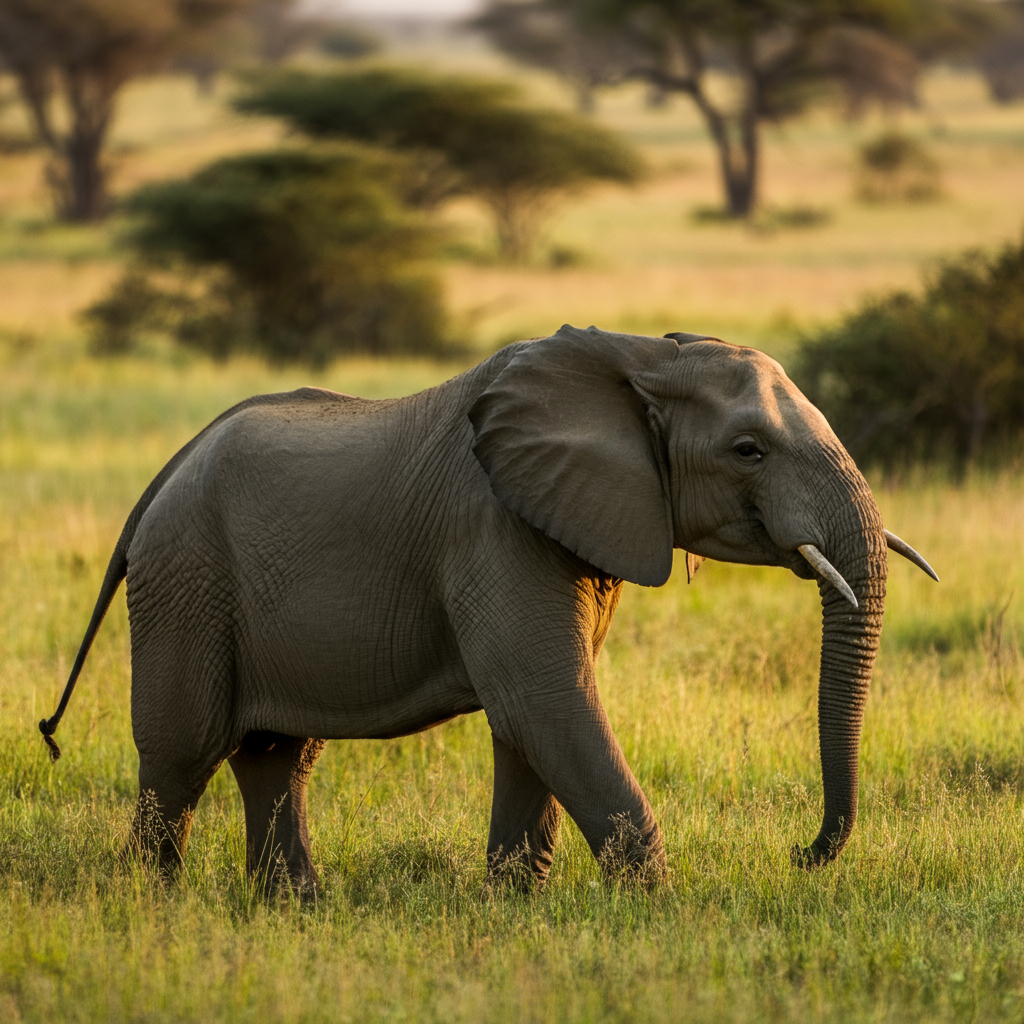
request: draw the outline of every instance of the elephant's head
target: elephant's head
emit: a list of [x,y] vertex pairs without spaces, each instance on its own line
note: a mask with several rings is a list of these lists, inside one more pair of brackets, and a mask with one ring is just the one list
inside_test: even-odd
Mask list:
[[717,560],[787,567],[803,578],[817,578],[823,607],[819,724],[825,803],[822,830],[809,848],[795,850],[795,861],[808,866],[835,858],[852,831],[857,812],[859,739],[864,705],[881,631],[889,544],[923,564],[918,555],[886,532],[869,486],[820,413],[788,379],[779,364],[762,353],[697,336],[675,335],[662,339],[565,328],[550,338],[522,345],[471,410],[476,454],[498,499],[524,519],[606,573],[643,585],[660,586],[670,577],[674,547]]

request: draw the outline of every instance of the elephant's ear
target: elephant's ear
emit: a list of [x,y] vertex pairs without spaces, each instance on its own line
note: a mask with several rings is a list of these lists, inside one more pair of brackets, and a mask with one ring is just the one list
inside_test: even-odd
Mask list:
[[661,441],[653,434],[646,405],[630,380],[675,359],[679,351],[675,341],[574,329],[567,325],[551,337],[522,346],[469,411],[476,437],[473,449],[499,500],[522,518],[604,572],[646,586],[661,586],[668,578],[672,569],[673,527]]

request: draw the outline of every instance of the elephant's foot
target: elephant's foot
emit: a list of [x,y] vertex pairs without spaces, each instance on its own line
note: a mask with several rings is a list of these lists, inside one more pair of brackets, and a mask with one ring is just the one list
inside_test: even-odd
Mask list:
[[186,756],[180,753],[172,758],[163,753],[146,752],[140,745],[139,795],[130,833],[129,852],[139,857],[143,863],[156,867],[163,880],[175,877],[183,863],[196,807],[207,785],[221,762],[218,756]]
[[608,881],[628,881],[645,886],[652,886],[664,880],[668,872],[662,836],[656,825],[652,832],[645,836],[633,822],[628,811],[611,816],[612,829],[597,854],[598,863]]
[[175,877],[183,862],[184,854],[194,815],[194,807],[187,805],[181,808],[170,809],[160,804],[154,789],[145,789],[140,793],[133,817],[128,840],[122,850],[121,856],[123,861],[138,860],[146,867],[155,868],[163,880],[169,880]]
[[247,850],[246,867],[250,882],[258,896],[271,901],[296,899],[303,904],[314,904],[322,891],[319,877],[311,861],[303,858],[287,857],[281,847],[276,846],[272,857],[257,859]]
[[495,777],[490,830],[487,849],[488,885],[511,885],[522,892],[545,884],[550,870],[563,811],[549,789],[517,751],[492,735]]
[[537,891],[545,886],[550,870],[552,859],[550,852],[533,851],[526,839],[509,853],[500,845],[495,849],[488,852],[487,877],[485,883],[485,893],[499,889],[510,889],[523,894]]

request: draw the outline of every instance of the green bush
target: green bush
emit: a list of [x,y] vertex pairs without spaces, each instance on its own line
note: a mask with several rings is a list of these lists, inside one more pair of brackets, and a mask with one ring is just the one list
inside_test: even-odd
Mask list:
[[939,198],[942,192],[938,164],[921,142],[898,131],[888,130],[860,147],[857,189],[858,197],[867,202],[921,202]]
[[293,71],[252,78],[249,93],[235,103],[240,110],[282,116],[298,129],[316,138],[349,138],[416,155],[417,164],[424,169],[420,189],[420,201],[428,207],[457,194],[475,195],[488,206],[495,220],[500,253],[514,263],[528,258],[535,245],[539,226],[554,202],[594,181],[635,182],[642,171],[638,154],[615,134],[576,114],[524,107],[515,88],[503,83],[464,77],[439,77],[408,71],[373,69],[349,73],[321,74]]
[[979,460],[993,461],[1019,451],[1024,434],[1024,241],[993,254],[969,252],[947,263],[934,274],[920,297],[901,292],[871,301],[844,322],[802,343],[794,376],[808,397],[819,406],[856,460],[892,468],[918,461],[947,462],[960,469]]
[[438,284],[424,271],[422,260],[436,248],[436,234],[400,202],[404,169],[390,158],[350,151],[281,150],[220,160],[187,179],[145,186],[127,200],[126,210],[134,219],[129,244],[151,265],[175,272],[182,283],[158,301],[154,285],[141,282],[136,268],[107,297],[87,312],[95,350],[126,350],[134,333],[163,326],[180,340],[220,356],[239,349],[255,350],[276,362],[301,361],[320,365],[344,351],[438,353],[443,345],[443,317]]
[[128,270],[105,297],[88,308],[83,315],[90,339],[90,351],[96,355],[119,355],[128,353],[136,347],[140,333],[163,328],[168,324],[174,302],[172,298],[154,284],[146,273],[135,267]]

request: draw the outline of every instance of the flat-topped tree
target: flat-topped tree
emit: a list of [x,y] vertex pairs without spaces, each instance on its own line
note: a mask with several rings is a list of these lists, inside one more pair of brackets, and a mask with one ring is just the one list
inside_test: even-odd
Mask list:
[[[162,67],[171,57],[195,44],[197,37],[215,28],[227,16],[247,5],[247,0],[0,0],[0,63],[14,75],[39,139],[52,153],[46,176],[55,196],[59,215],[67,220],[86,221],[101,218],[107,209],[106,172],[101,157],[120,90],[130,79]],[[54,116],[59,104],[65,108],[67,117]]]
[[475,196],[488,206],[495,220],[499,251],[509,262],[523,262],[531,255],[541,223],[557,201],[599,180],[628,184],[638,180],[642,165],[636,152],[612,132],[574,114],[524,106],[514,86],[461,76],[439,77],[417,72],[374,69],[351,73],[317,74],[295,71],[252,79],[249,93],[235,103],[240,110],[281,116],[309,136],[346,138],[416,154],[423,169],[416,200],[427,208],[461,193]]
[[466,26],[483,33],[494,47],[517,62],[551,71],[563,79],[575,92],[577,109],[582,113],[592,113],[596,106],[596,89],[621,81],[645,56],[643,50],[628,36],[607,26],[582,24],[565,11],[546,3],[525,3],[520,0],[491,0],[482,12],[469,20]]
[[[185,179],[146,185],[127,199],[125,209],[132,218],[131,242],[140,260],[109,296],[87,313],[96,349],[109,352],[124,351],[133,343],[132,332],[159,331],[218,357],[247,348],[275,363],[302,362],[320,367],[342,352],[362,351],[384,356],[403,351],[437,355],[445,338],[440,291],[426,264],[438,235],[416,212],[404,208],[395,192],[402,169],[390,155],[325,150],[285,149],[221,159]],[[163,278],[181,276],[183,287],[170,292],[140,279],[138,266],[161,265]]]
[[[937,0],[916,4],[906,0],[532,0],[526,6],[554,10],[586,29],[616,30],[643,54],[623,76],[644,80],[661,89],[689,96],[700,111],[717,151],[728,214],[745,218],[757,207],[762,127],[800,114],[812,101],[838,88],[845,93],[848,110],[854,112],[871,100],[890,105],[915,102],[914,87],[919,65],[911,44],[938,21],[963,21],[978,4],[967,0],[951,13]],[[726,72],[736,86],[725,95],[711,86],[711,77]]]

